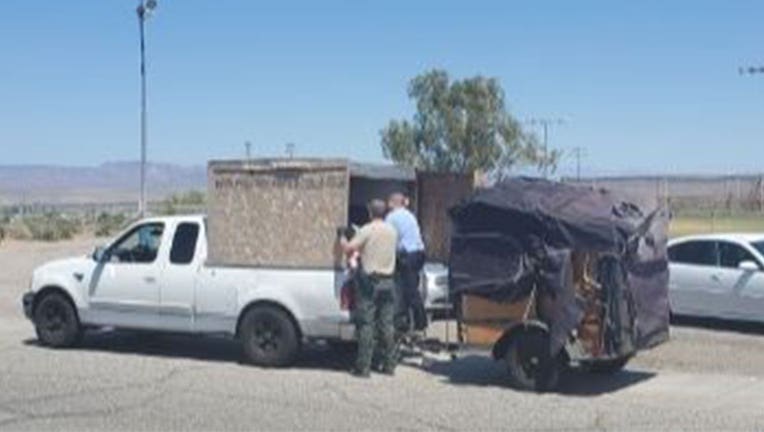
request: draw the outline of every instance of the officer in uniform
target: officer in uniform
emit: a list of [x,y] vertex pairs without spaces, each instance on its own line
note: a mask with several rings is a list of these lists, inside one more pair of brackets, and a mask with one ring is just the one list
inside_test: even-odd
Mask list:
[[386,374],[393,375],[397,361],[394,337],[394,313],[395,307],[394,292],[395,288],[394,279],[396,256],[397,233],[393,227],[384,221],[387,209],[384,201],[376,199],[370,202],[368,206],[370,222],[359,229],[352,239],[348,240],[344,233],[340,233],[340,243],[345,253],[350,256],[356,253],[360,254],[360,264],[357,278],[354,315],[358,345],[358,353],[355,366],[352,373],[357,376],[368,378],[376,352],[380,371]]

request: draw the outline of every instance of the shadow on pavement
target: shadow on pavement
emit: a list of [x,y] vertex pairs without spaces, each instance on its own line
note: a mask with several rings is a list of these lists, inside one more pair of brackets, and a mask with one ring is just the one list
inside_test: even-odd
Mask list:
[[[129,355],[150,356],[166,358],[181,358],[212,362],[244,363],[240,347],[236,341],[222,337],[203,337],[191,335],[120,330],[88,331],[79,345],[71,350],[80,351],[95,351]],[[444,378],[446,383],[457,385],[490,386],[510,388],[503,365],[486,355],[463,355],[453,360],[426,360],[424,366],[411,362],[411,358],[406,359],[401,366],[407,365]],[[566,395],[593,396],[615,392],[650,379],[655,374],[627,370],[611,375],[601,375],[570,369],[562,374],[557,393]],[[348,371],[356,356],[352,345],[342,345],[335,347],[319,343],[307,345],[292,368],[334,371]],[[39,346],[37,339],[28,339],[23,343],[30,346]]]
[[[425,371],[444,377],[449,383],[460,385],[493,386],[510,388],[507,375],[502,363],[495,361],[487,355],[468,355],[449,361],[436,361],[424,367]],[[577,396],[595,396],[615,392],[651,379],[656,374],[648,372],[625,370],[610,375],[589,373],[578,369],[566,369],[561,376],[559,386],[554,392],[559,394]]]
[[[203,361],[224,362],[244,364],[243,354],[239,345],[236,341],[228,338],[167,333],[144,332],[127,330],[106,330],[86,332],[81,342],[71,350],[104,352],[129,355],[151,356],[169,358],[183,358]],[[292,368],[336,370],[348,370],[354,358],[354,353],[347,349],[332,349],[328,346],[319,344],[310,344],[305,348]],[[36,338],[23,341],[25,345],[40,346]]]
[[716,330],[722,330],[754,335],[764,335],[764,323],[745,321],[737,321],[712,318],[707,318],[684,316],[673,316],[670,323],[674,326],[685,327],[695,327]]

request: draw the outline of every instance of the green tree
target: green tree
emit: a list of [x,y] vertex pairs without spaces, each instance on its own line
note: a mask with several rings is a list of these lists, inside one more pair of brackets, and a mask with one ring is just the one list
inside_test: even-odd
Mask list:
[[432,70],[416,77],[409,84],[408,95],[416,104],[416,113],[412,120],[392,120],[381,132],[381,143],[384,156],[399,164],[425,170],[460,172],[470,172],[478,170],[502,174],[517,166],[535,165],[539,169],[546,167],[553,171],[561,153],[556,150],[545,152],[535,136],[524,131],[520,123],[507,111],[504,92],[497,79],[480,76],[452,81],[444,70]]

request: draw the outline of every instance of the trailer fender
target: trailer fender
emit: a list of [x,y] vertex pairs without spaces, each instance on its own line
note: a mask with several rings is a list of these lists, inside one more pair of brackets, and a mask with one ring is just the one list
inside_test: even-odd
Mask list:
[[492,347],[492,355],[494,359],[499,360],[503,358],[512,339],[518,334],[525,332],[539,332],[545,334],[549,334],[549,327],[544,323],[537,320],[530,320],[518,323],[508,328]]

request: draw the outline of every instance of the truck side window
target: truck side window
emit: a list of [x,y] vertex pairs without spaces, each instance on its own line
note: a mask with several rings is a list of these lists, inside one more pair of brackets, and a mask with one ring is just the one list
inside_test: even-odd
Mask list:
[[148,223],[137,227],[124,236],[111,247],[109,253],[112,262],[127,263],[151,263],[156,259],[161,242],[164,226],[162,223]]
[[177,228],[173,240],[170,255],[170,262],[173,264],[190,264],[194,257],[199,231],[199,225],[195,223],[180,223]]

